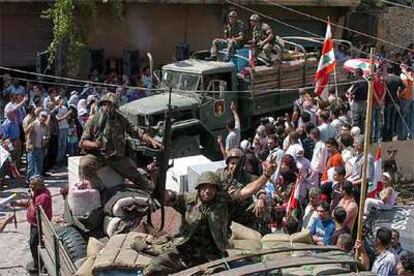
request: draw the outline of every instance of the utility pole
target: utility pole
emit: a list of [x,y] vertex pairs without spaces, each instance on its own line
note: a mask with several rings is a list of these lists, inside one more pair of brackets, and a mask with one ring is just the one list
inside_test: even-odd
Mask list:
[[[360,190],[360,197],[358,219],[357,240],[362,240],[363,220],[365,199],[366,197],[367,186],[368,154],[368,148],[370,143],[371,127],[371,121],[373,101],[373,95],[374,89],[373,85],[374,77],[374,66],[375,48],[370,48],[370,74],[368,84],[368,88],[367,105],[365,123],[364,145],[363,154],[363,161],[362,180]],[[358,261],[360,253],[357,249],[355,256]]]

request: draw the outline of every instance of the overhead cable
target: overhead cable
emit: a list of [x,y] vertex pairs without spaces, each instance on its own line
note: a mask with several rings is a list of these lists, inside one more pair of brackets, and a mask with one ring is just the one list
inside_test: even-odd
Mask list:
[[[310,35],[313,36],[317,37],[321,39],[325,39],[322,36],[307,30],[295,26],[270,16],[257,11],[240,4],[237,3],[230,0],[224,0],[227,2],[233,5],[250,12],[255,13],[261,16],[270,20],[284,25]],[[399,63],[389,59],[383,58],[382,57],[383,60],[396,65],[402,65],[402,63]],[[369,54],[361,50],[354,48],[353,49],[353,50],[360,53],[367,54]],[[413,67],[407,66],[411,68]]]
[[[411,49],[389,41],[376,37],[360,31],[331,22],[330,23],[331,25],[339,28],[344,29],[357,34],[376,40],[380,41],[387,44],[392,45],[399,48],[404,50],[413,52],[414,50]],[[328,21],[323,19],[316,16],[311,15],[307,13],[303,12],[297,10],[275,2],[270,0],[260,0],[267,3],[281,8],[301,15],[322,22],[327,23]]]
[[412,6],[405,5],[400,3],[388,1],[386,0],[380,0],[381,2],[391,5],[396,6],[401,8],[405,8],[414,10],[414,7]]

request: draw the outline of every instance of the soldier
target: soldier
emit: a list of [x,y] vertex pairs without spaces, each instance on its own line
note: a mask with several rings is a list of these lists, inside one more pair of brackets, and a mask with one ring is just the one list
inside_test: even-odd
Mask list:
[[[239,223],[254,229],[260,229],[260,218],[262,218],[265,212],[266,200],[266,195],[263,189],[261,190],[273,174],[275,167],[272,160],[265,163],[263,175],[258,178],[256,178],[245,171],[244,164],[244,152],[235,148],[230,150],[226,159],[226,167],[221,169],[217,170],[217,174],[219,175],[223,191],[227,193],[227,195],[230,200],[230,210],[231,219]],[[251,195],[256,194],[257,199],[254,203]],[[251,189],[253,187],[256,189]]]
[[231,57],[234,53],[234,49],[238,49],[244,46],[245,40],[245,26],[242,21],[237,19],[237,11],[231,11],[228,15],[228,23],[225,27],[224,34],[224,39],[221,38],[217,38],[212,41],[211,52],[211,56],[207,60],[217,60],[219,56],[219,50],[227,47],[227,55],[223,61],[225,62],[229,62]]
[[230,237],[230,220],[227,207],[227,202],[220,191],[219,180],[218,176],[212,172],[204,172],[199,179],[196,188],[197,192],[182,194],[184,195],[176,195],[173,191],[167,190],[165,195],[166,205],[170,206],[182,214],[182,221],[179,233],[174,238],[170,247],[163,253],[149,263],[144,269],[144,275],[165,275],[177,272],[186,268],[216,259],[221,258],[225,255],[225,250],[228,246],[228,240]]
[[248,43],[255,47],[255,55],[258,56],[262,52],[264,52],[269,66],[272,65],[272,59],[271,55],[273,50],[274,50],[276,41],[282,43],[280,39],[275,36],[271,28],[268,24],[259,22],[261,21],[259,15],[254,14],[250,16],[250,24],[252,27],[252,39]]
[[99,111],[86,123],[79,147],[89,153],[80,159],[80,170],[81,174],[85,179],[89,180],[94,188],[101,190],[104,188],[101,179],[97,176],[97,171],[104,166],[109,166],[122,176],[130,180],[144,190],[151,191],[153,185],[143,176],[139,173],[133,160],[125,155],[126,141],[126,135],[129,134],[132,138],[137,138],[149,144],[155,148],[162,148],[161,143],[144,133],[144,131],[133,125],[120,113],[116,110],[118,106],[115,93],[107,93],[99,100]]

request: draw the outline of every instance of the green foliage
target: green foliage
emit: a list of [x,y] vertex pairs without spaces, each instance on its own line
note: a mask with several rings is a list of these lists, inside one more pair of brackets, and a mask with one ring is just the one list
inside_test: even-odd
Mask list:
[[[76,76],[80,70],[81,62],[81,49],[86,46],[86,39],[90,20],[96,18],[98,14],[97,1],[93,0],[55,0],[53,4],[47,9],[42,12],[41,17],[51,21],[53,26],[53,39],[48,48],[49,58],[49,66],[57,61],[58,72],[63,75]],[[110,5],[114,16],[118,19],[122,19],[123,9],[123,5],[122,0],[101,0],[104,5]]]
[[361,5],[367,8],[380,8],[384,7],[384,2],[383,2],[380,0],[362,0],[361,3]]

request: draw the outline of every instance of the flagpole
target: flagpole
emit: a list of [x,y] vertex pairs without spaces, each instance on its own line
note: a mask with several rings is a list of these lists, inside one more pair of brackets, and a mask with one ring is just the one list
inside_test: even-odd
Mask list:
[[[370,48],[370,78],[368,84],[367,106],[365,122],[364,144],[363,155],[362,178],[360,192],[360,197],[358,219],[357,240],[363,241],[362,240],[363,220],[365,199],[366,195],[367,187],[367,179],[368,157],[368,149],[370,141],[371,129],[371,121],[373,101],[373,82],[374,64],[375,48]],[[358,260],[360,254],[359,250],[356,250],[355,255],[356,259]]]

